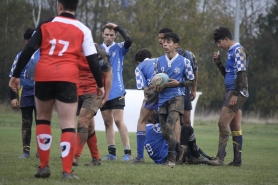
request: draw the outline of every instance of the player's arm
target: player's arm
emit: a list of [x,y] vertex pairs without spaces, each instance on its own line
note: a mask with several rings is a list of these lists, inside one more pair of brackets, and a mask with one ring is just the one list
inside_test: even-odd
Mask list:
[[198,73],[198,69],[197,60],[195,56],[191,51],[190,53],[192,61],[192,67],[195,79],[191,89],[191,101],[193,101],[195,99],[197,90]]
[[119,32],[125,41],[124,43],[124,47],[127,49],[131,47],[130,46],[132,45],[132,38],[131,40],[130,36],[128,36],[122,28],[118,26],[116,26],[115,29],[118,33]]
[[10,88],[10,94],[11,102],[11,106],[15,108],[19,107],[19,103],[18,102],[16,93]]
[[98,87],[101,88],[103,87],[102,79],[102,75],[101,68],[99,63],[98,54],[96,54],[98,53],[87,56],[86,57],[87,60],[91,71],[96,81]]
[[163,88],[167,88],[168,86],[168,88],[180,86],[181,87],[186,87],[193,86],[195,82],[195,80],[188,80],[180,82],[178,80],[174,79],[169,79],[169,82],[165,82],[163,85]]
[[[237,75],[235,79],[235,92],[233,92],[233,95],[238,97],[239,93],[247,94],[248,92],[248,84],[247,67],[247,56],[248,54],[246,50],[242,48],[237,48],[235,52],[236,56],[235,58],[236,66],[238,66],[237,71],[238,69]],[[241,57],[236,57],[239,56]]]
[[98,53],[98,57],[99,63],[101,67],[101,70],[104,75],[105,79],[104,85],[105,93],[104,97],[100,106],[101,107],[105,104],[108,99],[112,85],[112,70],[110,62],[110,60],[109,56],[104,49],[100,47],[100,45],[95,43],[96,48]]
[[110,92],[112,85],[112,70],[108,70],[110,71],[104,72],[103,73],[105,77],[105,81],[104,85],[105,83],[104,87],[105,91],[105,95],[103,99],[100,107],[101,107],[107,102]]
[[213,57],[214,61],[222,75],[225,77],[226,73],[225,68],[222,63],[221,60],[219,50],[218,52],[214,52],[214,56]]

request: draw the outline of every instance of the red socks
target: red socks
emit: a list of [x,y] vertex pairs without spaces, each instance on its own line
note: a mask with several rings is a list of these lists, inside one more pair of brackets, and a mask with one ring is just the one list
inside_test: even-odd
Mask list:
[[63,172],[71,173],[72,166],[75,149],[75,129],[73,128],[69,128],[65,129],[62,129],[62,133],[60,143],[61,152],[62,160]]
[[50,149],[51,144],[52,140],[52,136],[50,124],[50,121],[42,120],[37,120],[36,123],[36,135],[38,152],[40,157],[40,168],[42,168],[49,165]]
[[92,158],[99,159],[100,159],[100,157],[97,144],[97,137],[95,131],[93,133],[88,136],[87,144],[89,148]]

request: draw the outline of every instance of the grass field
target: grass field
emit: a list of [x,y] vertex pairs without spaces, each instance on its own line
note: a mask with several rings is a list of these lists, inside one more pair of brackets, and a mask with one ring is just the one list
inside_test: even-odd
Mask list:
[[[129,164],[120,160],[123,153],[123,149],[118,132],[116,135],[116,141],[118,161],[102,161],[102,165],[97,167],[91,167],[83,166],[83,164],[91,160],[87,146],[86,146],[80,159],[80,166],[73,167],[74,173],[80,177],[80,180],[63,180],[61,177],[61,164],[59,144],[60,136],[60,130],[57,121],[57,115],[54,116],[52,123],[53,140],[51,150],[51,158],[50,165],[52,175],[46,179],[37,179],[33,176],[36,170],[35,165],[39,165],[39,160],[35,156],[36,151],[35,142],[35,126],[33,125],[32,135],[31,154],[30,159],[17,159],[21,152],[21,133],[20,112],[13,112],[0,109],[0,141],[1,145],[0,158],[0,185],[16,184],[29,185],[46,185],[87,184],[153,184],[206,184],[211,185],[218,184],[249,185],[253,184],[270,185],[278,184],[278,124],[259,124],[243,123],[243,135],[244,139],[243,150],[243,167],[235,167],[223,166],[219,167],[203,165],[182,165],[171,168],[160,165],[154,165],[145,152],[146,164],[138,165]],[[195,120],[194,127],[198,145],[208,154],[212,156],[216,154],[218,139],[218,129],[215,122],[200,120]],[[98,131],[97,134],[100,153],[102,157],[107,154],[107,146],[104,132]],[[230,138],[227,149],[227,157],[224,159],[226,164],[232,161],[232,143]],[[136,153],[136,137],[135,133],[130,133],[130,138],[133,156],[135,157]]]

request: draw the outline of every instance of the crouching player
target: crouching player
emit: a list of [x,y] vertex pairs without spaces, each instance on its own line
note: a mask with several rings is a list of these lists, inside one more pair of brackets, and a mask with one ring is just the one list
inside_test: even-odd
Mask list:
[[85,144],[87,142],[92,158],[91,162],[84,165],[88,166],[92,166],[101,165],[100,155],[99,154],[97,144],[97,137],[95,131],[94,121],[94,117],[100,107],[102,107],[107,100],[110,92],[112,81],[112,72],[108,54],[99,45],[95,43],[96,48],[99,56],[99,61],[101,68],[105,80],[104,82],[105,94],[104,98],[98,96],[97,92],[97,88],[96,81],[90,70],[89,66],[85,59],[86,58],[81,56],[82,60],[79,64],[79,85],[78,92],[79,98],[77,114],[78,118],[77,130],[75,152],[73,163],[74,166],[78,166],[78,162]]

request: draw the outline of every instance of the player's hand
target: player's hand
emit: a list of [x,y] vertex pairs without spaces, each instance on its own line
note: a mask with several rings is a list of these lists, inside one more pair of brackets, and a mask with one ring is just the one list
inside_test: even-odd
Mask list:
[[99,98],[103,98],[105,93],[104,87],[99,88],[98,86],[97,88],[97,97]]
[[19,78],[11,77],[9,82],[9,86],[13,91],[17,93],[20,88],[20,79]]
[[169,81],[164,83],[163,86],[164,88],[169,87],[175,87],[179,86],[179,84],[180,82],[175,79],[169,79]]
[[108,97],[105,96],[102,100],[100,107],[101,108],[102,108],[104,104],[108,101]]
[[165,86],[151,86],[151,87],[155,93],[159,93],[159,92],[163,91],[164,87]]
[[109,23],[105,25],[107,26],[111,26],[111,27],[115,28],[119,25],[117,25],[113,23]]
[[237,102],[238,96],[235,96],[233,95],[230,100],[229,103],[230,106],[234,106]]
[[190,98],[192,102],[196,97],[196,91],[191,91]]
[[18,108],[19,107],[19,103],[17,99],[13,99],[12,101],[11,99],[11,106],[14,108]]
[[219,64],[221,61],[220,54],[219,50],[218,52],[214,52],[213,59],[216,64]]

